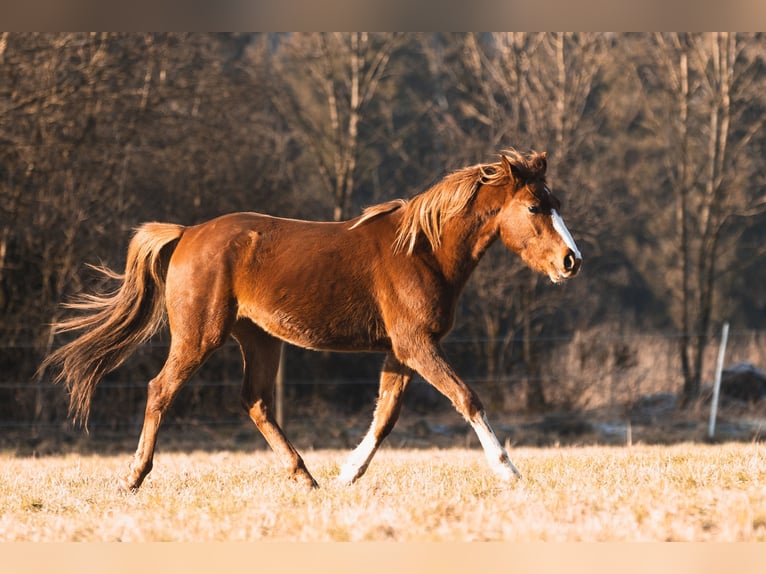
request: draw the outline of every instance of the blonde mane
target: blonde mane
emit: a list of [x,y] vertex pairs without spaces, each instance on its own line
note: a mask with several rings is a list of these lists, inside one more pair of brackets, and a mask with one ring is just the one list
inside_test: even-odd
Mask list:
[[426,191],[408,200],[399,199],[366,208],[361,217],[351,228],[357,227],[374,218],[401,208],[404,212],[393,245],[394,252],[405,251],[408,255],[413,253],[418,236],[422,233],[434,251],[441,245],[443,225],[464,210],[475,195],[480,184],[496,186],[507,184],[512,176],[502,157],[506,159],[510,167],[517,172],[521,179],[525,180],[538,175],[538,169],[528,156],[523,155],[515,150],[508,150],[501,153],[501,161],[470,166],[458,170],[446,176]]

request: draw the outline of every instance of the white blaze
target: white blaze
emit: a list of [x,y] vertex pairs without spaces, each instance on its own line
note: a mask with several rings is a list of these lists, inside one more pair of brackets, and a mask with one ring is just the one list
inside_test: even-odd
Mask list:
[[554,209],[551,213],[552,220],[554,229],[558,232],[564,242],[572,251],[577,259],[582,259],[581,253],[577,247],[573,238],[558,212]]

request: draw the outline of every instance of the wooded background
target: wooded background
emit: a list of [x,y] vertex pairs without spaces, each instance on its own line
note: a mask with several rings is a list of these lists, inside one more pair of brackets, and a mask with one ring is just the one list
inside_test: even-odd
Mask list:
[[[455,330],[445,345],[459,372],[477,386],[492,410],[582,409],[603,402],[630,401],[654,389],[678,393],[684,406],[700,397],[712,365],[710,352],[724,320],[732,323],[732,340],[742,360],[761,361],[760,330],[765,317],[766,175],[766,37],[761,34],[710,33],[640,34],[553,33],[37,34],[0,33],[0,426],[56,424],[66,418],[66,396],[47,373],[34,375],[41,358],[56,345],[48,324],[60,317],[62,300],[102,281],[86,264],[101,264],[121,271],[132,228],[148,220],[194,224],[227,212],[244,210],[317,220],[350,218],[371,204],[419,193],[452,169],[493,159],[506,147],[549,152],[549,185],[563,200],[562,212],[585,258],[582,274],[561,288],[530,272],[500,244],[490,250],[464,292]],[[380,360],[366,356],[314,353],[288,348],[285,374],[290,398],[327,399],[353,410],[373,396]],[[163,333],[98,388],[92,419],[116,423],[142,413],[146,382],[162,364],[167,338]],[[237,347],[229,346],[216,355],[181,396],[175,411],[210,417],[236,408],[241,367]]]

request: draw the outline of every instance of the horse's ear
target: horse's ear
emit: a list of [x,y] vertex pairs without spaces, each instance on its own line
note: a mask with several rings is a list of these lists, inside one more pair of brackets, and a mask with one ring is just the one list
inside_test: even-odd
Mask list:
[[547,152],[542,152],[534,157],[532,161],[532,167],[534,172],[540,174],[538,175],[544,176],[546,172],[547,168]]

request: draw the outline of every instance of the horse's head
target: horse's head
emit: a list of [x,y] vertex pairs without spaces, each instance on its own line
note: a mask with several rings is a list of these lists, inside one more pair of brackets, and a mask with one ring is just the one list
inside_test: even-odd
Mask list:
[[512,152],[510,157],[502,153],[500,164],[504,181],[509,182],[506,188],[507,197],[498,216],[500,236],[508,248],[520,255],[524,262],[532,268],[545,274],[555,283],[559,283],[576,275],[581,267],[582,256],[559,213],[560,202],[546,185],[545,176],[547,166],[546,153],[535,154],[525,157]]

